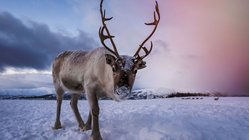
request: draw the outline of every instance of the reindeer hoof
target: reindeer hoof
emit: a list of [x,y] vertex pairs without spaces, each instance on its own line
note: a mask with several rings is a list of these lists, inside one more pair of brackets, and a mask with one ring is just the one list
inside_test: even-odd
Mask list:
[[86,131],[91,130],[91,125],[86,125],[88,124],[84,125],[83,129],[81,130]]
[[63,128],[62,127],[60,122],[56,122],[54,126],[55,127],[51,127],[55,130]]
[[91,130],[91,127],[85,126],[84,127],[79,129],[82,131],[86,131]]
[[79,129],[83,131],[84,129],[85,124],[84,126],[84,124],[80,124],[78,125]]

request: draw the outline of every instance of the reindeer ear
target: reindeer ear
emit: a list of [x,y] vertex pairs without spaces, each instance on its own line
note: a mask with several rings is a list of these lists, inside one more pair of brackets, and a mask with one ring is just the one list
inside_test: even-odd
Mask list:
[[136,69],[142,69],[146,67],[146,62],[144,61],[140,61],[138,65],[138,68]]
[[106,63],[112,66],[115,65],[116,58],[112,55],[110,54],[105,54],[106,59]]

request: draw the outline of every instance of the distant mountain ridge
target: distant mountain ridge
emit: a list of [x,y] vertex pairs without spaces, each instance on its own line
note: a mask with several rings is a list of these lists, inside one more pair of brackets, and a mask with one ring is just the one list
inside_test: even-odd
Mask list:
[[[182,92],[177,92],[173,90],[164,88],[159,88],[157,89],[145,89],[133,90],[131,94],[126,98],[129,100],[149,99],[166,98],[180,97],[199,96],[215,96],[220,97],[229,96],[226,94],[217,92],[211,93],[202,93]],[[55,92],[53,88],[49,88],[41,87],[42,88],[26,89],[0,89],[0,99],[38,99],[51,100],[55,100],[56,98]],[[71,99],[71,95],[66,93],[64,96],[64,99]],[[99,99],[106,100],[111,99],[107,97],[103,97]],[[83,95],[79,98],[82,99],[86,99],[84,95]],[[238,96],[249,96],[247,95],[235,95]]]
[[[0,99],[36,99],[55,100],[56,98],[56,97],[54,89],[50,88],[38,88],[34,89],[1,89],[0,92]],[[164,98],[177,97],[173,95],[175,95],[175,91],[168,89],[161,88],[157,89],[145,89],[135,90],[126,98],[132,100],[145,99],[149,99]],[[64,94],[64,99],[70,99],[72,95],[68,94]],[[110,99],[111,98],[105,97],[100,98],[104,100]],[[82,99],[86,99],[84,95],[83,95],[79,98]],[[192,94],[192,96],[195,96],[195,94]]]

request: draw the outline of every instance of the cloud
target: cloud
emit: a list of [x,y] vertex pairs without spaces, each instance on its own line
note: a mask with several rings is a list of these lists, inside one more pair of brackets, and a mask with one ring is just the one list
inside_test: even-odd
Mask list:
[[198,2],[190,1],[186,2],[180,1],[159,1],[161,13],[161,21],[154,37],[158,40],[163,40],[167,50],[158,49],[159,44],[155,44],[155,48],[147,60],[147,68],[137,74],[142,77],[137,79],[138,87],[145,87],[153,88],[162,87],[167,87],[182,91],[206,92],[220,91],[233,94],[237,94],[249,91],[248,81],[249,55],[248,56],[249,48],[248,34],[249,32],[249,24],[248,4],[244,2],[231,1],[207,2]]
[[[235,93],[240,92],[249,92],[249,85],[248,74],[249,68],[249,38],[249,22],[248,1],[231,1],[227,2],[227,0],[198,2],[194,1],[168,1],[158,0],[161,13],[161,20],[158,29],[151,39],[154,43],[154,48],[151,54],[145,59],[148,67],[138,72],[135,88],[152,88],[163,87],[187,91],[227,91]],[[34,68],[40,70],[48,69],[53,58],[58,53],[63,50],[80,49],[89,49],[95,47],[96,43],[88,35],[98,38],[97,35],[98,30],[101,25],[99,13],[99,2],[96,1],[74,0],[69,2],[73,6],[75,14],[82,20],[81,26],[87,34],[79,30],[79,35],[75,37],[69,37],[62,34],[51,32],[47,25],[31,22],[28,25],[7,13],[0,13],[0,69],[9,66],[23,68],[23,67]],[[104,9],[107,9],[107,17],[114,16],[113,20],[107,23],[110,30],[111,34],[115,35],[115,42],[121,54],[126,54],[133,55],[137,49],[138,45],[144,40],[153,28],[146,26],[142,23],[153,20],[154,1],[131,0],[123,1],[110,0],[104,2]],[[31,85],[27,84],[20,87],[35,87],[40,85]],[[20,81],[18,84],[26,82]],[[12,80],[15,81],[14,75]]]
[[20,74],[4,75],[0,75],[0,81],[1,81],[0,85],[0,89],[14,89],[18,88],[21,89],[25,88],[26,89],[31,88],[35,88],[44,87],[51,88],[53,87],[52,78],[51,74],[45,74],[35,73],[33,74]]
[[52,32],[47,25],[31,21],[26,24],[21,20],[14,17],[8,12],[0,12],[0,50],[1,48],[0,55],[0,71],[3,71],[5,67],[31,68],[42,70],[49,69],[52,61],[55,56],[62,51],[67,50],[72,50],[79,49],[88,50],[97,46],[97,43],[85,33],[80,30],[78,36],[74,37],[70,37],[59,33]]

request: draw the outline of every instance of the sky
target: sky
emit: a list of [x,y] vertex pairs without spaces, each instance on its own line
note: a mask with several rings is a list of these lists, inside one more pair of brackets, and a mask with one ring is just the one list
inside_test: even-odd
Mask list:
[[[205,0],[201,1],[195,0],[158,0],[161,16],[161,20],[157,30],[151,39],[154,43],[154,47],[151,54],[145,58],[148,67],[138,72],[135,84],[135,88],[164,88],[187,92],[222,92],[233,94],[249,93],[249,0]],[[0,0],[0,89],[26,88],[53,87],[51,75],[51,64],[55,56],[65,50],[90,50],[98,47],[102,47],[98,37],[98,30],[101,25],[99,10],[99,0],[27,0],[23,1],[17,0]],[[114,40],[120,54],[131,55],[132,57],[138,47],[151,31],[152,27],[145,26],[144,23],[153,20],[153,15],[155,0],[128,0],[124,1],[110,0],[104,0],[104,7],[107,11],[107,15],[114,17],[112,21],[108,22],[108,27],[111,33],[115,36]]]

